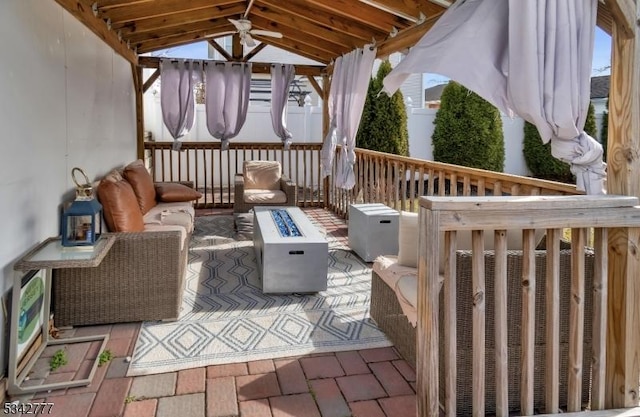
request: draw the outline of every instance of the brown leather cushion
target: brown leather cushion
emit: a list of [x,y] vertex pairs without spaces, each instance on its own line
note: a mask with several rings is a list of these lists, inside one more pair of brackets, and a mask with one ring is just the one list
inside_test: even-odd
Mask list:
[[151,176],[144,165],[143,161],[139,159],[126,166],[123,173],[124,178],[131,184],[142,214],[145,214],[156,205],[156,194],[153,180]]
[[103,179],[98,187],[98,199],[103,207],[103,215],[108,228],[112,232],[138,232],[144,230],[143,216],[131,184],[127,180],[114,181],[107,179]]
[[201,199],[202,195],[199,191],[179,183],[164,183],[160,184],[156,184],[155,189],[158,200],[162,202],[184,202]]

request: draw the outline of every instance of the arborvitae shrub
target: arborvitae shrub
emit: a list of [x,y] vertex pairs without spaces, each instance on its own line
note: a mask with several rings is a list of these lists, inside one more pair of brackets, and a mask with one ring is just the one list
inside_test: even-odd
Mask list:
[[385,94],[379,94],[382,88],[382,81],[392,68],[388,60],[380,64],[376,77],[371,79],[361,121],[356,139],[356,147],[405,156],[408,156],[408,140],[407,117],[403,95],[399,90],[390,97]]
[[[542,140],[536,127],[532,123],[525,122],[524,129],[524,145],[523,150],[525,162],[534,177],[543,179],[568,183],[575,183],[575,178],[570,169],[570,165],[557,159],[551,154],[551,143],[543,144]],[[585,132],[595,138],[597,129],[595,118],[595,110],[593,104],[590,103],[585,124]]]
[[435,129],[432,137],[434,160],[447,163],[502,172],[504,168],[505,153],[503,136],[501,115],[497,108],[479,96],[458,83],[451,81],[443,91],[440,106],[434,121]]

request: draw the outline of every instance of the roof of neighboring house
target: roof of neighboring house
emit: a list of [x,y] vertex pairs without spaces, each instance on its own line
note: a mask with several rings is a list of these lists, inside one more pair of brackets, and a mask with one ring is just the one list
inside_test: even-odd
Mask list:
[[[591,99],[606,98],[609,96],[610,75],[603,76],[596,76],[591,78],[590,97]],[[425,102],[439,101],[443,90],[447,84],[440,84],[424,90],[425,98]]]
[[425,98],[425,102],[438,101],[439,101],[442,94],[442,92],[447,85],[449,83],[444,83],[446,84],[441,84],[428,88],[424,90]]
[[597,76],[591,78],[591,83],[590,98],[592,99],[603,98],[607,98],[609,95],[610,75],[606,75],[604,76]]

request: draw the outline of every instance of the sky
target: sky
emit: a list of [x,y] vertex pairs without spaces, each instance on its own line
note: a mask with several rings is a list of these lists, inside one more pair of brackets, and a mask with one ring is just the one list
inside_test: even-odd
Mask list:
[[[596,27],[592,65],[592,76],[606,75],[610,74],[611,42],[610,36],[600,29]],[[207,42],[199,42],[193,44],[172,48],[163,52],[161,56],[197,59],[207,59]],[[423,80],[424,88],[428,88],[438,84],[447,83],[447,78],[437,74],[423,74]]]

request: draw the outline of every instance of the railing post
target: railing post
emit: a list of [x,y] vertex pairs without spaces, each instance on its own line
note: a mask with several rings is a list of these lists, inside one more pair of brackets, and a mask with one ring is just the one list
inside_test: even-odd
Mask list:
[[608,290],[608,316],[606,360],[605,409],[638,406],[638,396],[640,365],[640,332],[638,328],[640,321],[640,253],[638,249],[640,245],[640,228],[617,229],[609,229]]

